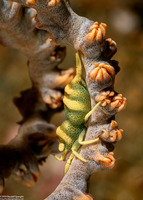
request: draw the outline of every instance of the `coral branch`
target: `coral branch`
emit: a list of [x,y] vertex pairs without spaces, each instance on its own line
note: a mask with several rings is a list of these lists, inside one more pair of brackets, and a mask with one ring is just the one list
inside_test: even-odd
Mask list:
[[[34,18],[37,13],[32,9],[26,8],[17,3],[1,0],[0,3],[0,35],[1,39],[0,41],[3,45],[21,50],[28,58],[29,71],[32,83],[32,88],[22,92],[20,97],[15,97],[14,102],[18,108],[23,117],[22,121],[20,123],[18,134],[9,144],[0,147],[0,154],[6,154],[6,156],[1,156],[1,164],[0,173],[1,185],[0,192],[2,192],[4,184],[4,179],[8,177],[12,173],[14,174],[15,178],[22,181],[26,186],[32,186],[39,176],[39,164],[41,164],[50,153],[54,153],[58,151],[57,146],[58,137],[56,135],[56,126],[48,123],[53,114],[62,110],[63,108],[62,104],[63,88],[74,76],[74,69],[62,70],[58,69],[57,65],[62,62],[65,56],[65,47],[60,47],[51,37],[49,33],[35,28],[35,22]],[[29,1],[29,5],[35,4],[34,1]],[[5,160],[7,155],[11,156],[10,159]],[[37,172],[32,171],[36,168]]]
[[[76,158],[73,159],[70,169],[57,188],[46,200],[60,199],[64,200],[81,199],[90,199],[92,198],[86,195],[87,185],[87,181],[91,174],[99,170],[111,168],[114,166],[115,161],[112,150],[113,148],[113,142],[121,139],[122,129],[118,130],[116,123],[112,121],[116,112],[120,111],[126,106],[126,99],[119,95],[114,93],[114,82],[115,76],[119,71],[118,61],[110,60],[117,50],[116,43],[111,39],[106,39],[106,24],[102,23],[98,26],[98,22],[94,22],[83,17],[78,16],[77,14],[73,12],[67,0],[56,1],[48,0],[37,0],[33,4],[29,4],[26,0],[16,0],[21,4],[32,7],[37,10],[36,23],[36,27],[45,30],[50,33],[51,33],[56,42],[64,42],[70,44],[80,53],[86,72],[86,81],[91,100],[91,107],[92,109],[99,100],[101,104],[92,115],[88,122],[88,126],[85,140],[92,140],[99,136],[100,140],[95,144],[89,145],[82,147],[79,153],[81,157],[85,158],[88,162],[84,163],[80,160]],[[108,145],[105,141],[105,137],[108,139]]]

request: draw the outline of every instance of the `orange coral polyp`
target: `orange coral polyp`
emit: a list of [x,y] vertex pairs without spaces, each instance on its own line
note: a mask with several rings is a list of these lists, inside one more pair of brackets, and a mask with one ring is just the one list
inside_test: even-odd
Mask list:
[[106,34],[107,25],[104,23],[100,23],[102,24],[98,25],[98,22],[96,22],[92,25],[91,25],[89,29],[91,31],[84,37],[89,41],[87,42],[91,43],[95,40],[102,41],[103,37],[104,38]]
[[61,0],[50,0],[48,4],[48,6],[53,7],[57,4],[61,2]]
[[35,5],[36,1],[37,0],[27,0],[27,4],[30,5]]
[[126,98],[121,96],[123,95],[121,94],[119,94],[115,95],[114,91],[107,91],[105,92],[105,91],[98,94],[97,95],[95,98],[95,99],[97,102],[101,101],[101,106],[106,107],[104,106],[108,106],[109,110],[109,111],[116,110],[116,112],[120,112],[122,110],[126,107]]
[[89,74],[90,78],[98,82],[100,82],[104,80],[106,81],[111,79],[112,77],[113,75],[114,77],[115,72],[114,67],[111,66],[104,63],[99,63],[101,64],[95,63],[91,63],[95,66],[94,68]]
[[113,158],[114,154],[113,152],[109,152],[107,156],[104,156],[98,152],[97,152],[96,156],[96,160],[97,162],[101,162],[104,166],[104,167],[109,168],[113,168],[115,164],[115,160],[114,156]]
[[112,120],[110,126],[110,130],[108,131],[105,129],[101,128],[102,132],[101,137],[100,135],[101,139],[102,139],[108,142],[114,142],[118,141],[122,139],[122,135],[123,131],[122,129],[118,129],[118,123],[114,120]]

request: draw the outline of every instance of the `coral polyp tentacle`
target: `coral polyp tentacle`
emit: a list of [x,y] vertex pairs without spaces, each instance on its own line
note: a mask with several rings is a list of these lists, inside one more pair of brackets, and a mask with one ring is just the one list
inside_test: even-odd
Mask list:
[[92,25],[91,25],[89,29],[90,31],[85,37],[89,44],[95,41],[95,40],[100,41],[102,41],[104,38],[106,34],[107,25],[104,23],[100,23],[102,24],[98,25],[98,22],[96,22]]
[[114,120],[112,120],[110,124],[109,130],[108,130],[101,128],[102,132],[100,136],[101,139],[107,142],[114,142],[118,141],[122,139],[122,135],[123,131],[122,129],[118,129],[118,125],[116,121]]
[[48,2],[48,6],[53,7],[57,4],[58,4],[62,1],[60,0],[51,0]]
[[29,5],[35,5],[36,4],[36,0],[27,0],[26,4],[27,3]]
[[95,159],[97,163],[102,164],[104,169],[104,167],[107,168],[113,168],[115,164],[115,162],[114,153],[112,152],[110,152],[106,155],[102,155],[101,153],[97,152]]
[[104,91],[96,95],[95,99],[97,102],[101,102],[101,106],[106,107],[104,106],[108,107],[108,110],[111,111],[115,110],[115,112],[119,112],[125,108],[127,103],[125,102],[127,101],[125,97],[122,96],[122,94],[115,94],[115,92],[113,91],[105,91],[104,93]]
[[103,81],[105,81],[105,82],[110,80],[114,77],[115,73],[114,67],[111,66],[106,64],[107,63],[99,63],[101,64],[96,63],[92,63],[94,66],[93,70],[91,70],[91,73],[90,71],[89,76],[91,79],[92,80],[97,82],[100,83]]

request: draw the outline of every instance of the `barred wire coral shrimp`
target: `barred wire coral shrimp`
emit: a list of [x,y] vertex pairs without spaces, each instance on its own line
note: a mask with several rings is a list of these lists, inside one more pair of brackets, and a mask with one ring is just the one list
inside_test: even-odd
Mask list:
[[59,151],[63,152],[62,156],[60,158],[56,156],[55,156],[58,160],[63,161],[68,153],[71,151],[72,152],[69,158],[66,163],[65,168],[65,172],[66,174],[75,155],[78,159],[79,159],[84,162],[88,162],[86,160],[78,154],[78,151],[81,145],[88,145],[98,141],[100,139],[98,138],[88,141],[84,141],[83,142],[86,131],[85,123],[86,123],[88,119],[98,106],[99,106],[100,102],[97,103],[91,111],[91,107],[90,98],[86,83],[82,77],[82,64],[79,56],[77,52],[76,55],[76,74],[72,81],[65,87],[65,92],[63,100],[65,108],[65,121],[57,128],[56,133],[59,137],[60,138]]

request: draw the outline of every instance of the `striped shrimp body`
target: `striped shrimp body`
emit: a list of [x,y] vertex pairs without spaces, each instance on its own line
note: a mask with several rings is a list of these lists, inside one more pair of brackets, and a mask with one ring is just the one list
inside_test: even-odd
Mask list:
[[90,104],[90,99],[86,84],[85,83],[80,77],[76,75],[74,79],[66,86],[63,101],[65,105],[66,119],[70,121],[73,125],[77,125],[78,126],[84,124],[85,122],[84,118],[85,116],[90,110],[91,105]]
[[71,162],[74,157],[75,156],[84,162],[88,162],[86,160],[79,155],[77,151],[78,151],[81,145],[85,145],[94,143],[94,142],[98,141],[98,137],[94,140],[88,141],[83,141],[86,130],[85,124],[90,115],[93,113],[98,105],[97,105],[90,111],[91,109],[90,98],[88,90],[85,82],[82,78],[82,65],[78,54],[76,54],[76,74],[74,78],[65,88],[65,92],[63,100],[65,107],[65,121],[57,128],[56,132],[60,139],[59,150],[59,151],[63,151],[61,158],[60,158],[56,156],[57,160],[64,160],[67,154],[71,151],[72,151],[71,155],[67,161],[65,168],[65,173],[67,172],[70,166]]

